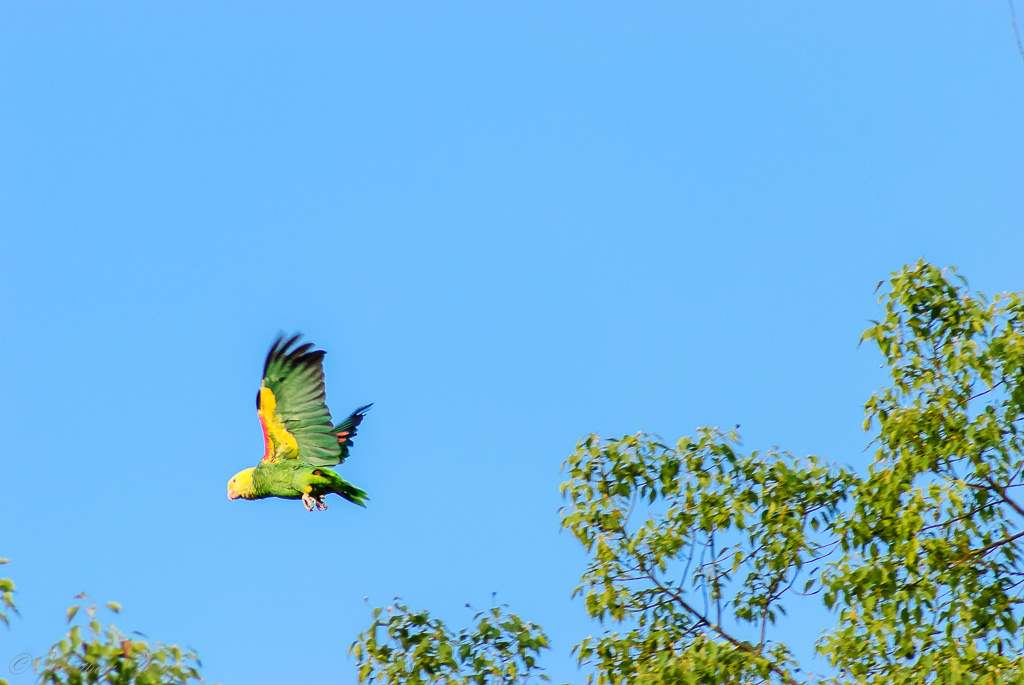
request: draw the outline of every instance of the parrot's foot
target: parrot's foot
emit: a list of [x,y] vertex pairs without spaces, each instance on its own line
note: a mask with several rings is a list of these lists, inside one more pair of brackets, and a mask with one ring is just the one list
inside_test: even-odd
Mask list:
[[316,504],[316,500],[307,493],[302,495],[302,502],[305,507],[308,511],[313,511],[314,506],[320,507]]
[[321,497],[316,498],[315,503],[318,511],[326,511],[328,507],[322,495]]

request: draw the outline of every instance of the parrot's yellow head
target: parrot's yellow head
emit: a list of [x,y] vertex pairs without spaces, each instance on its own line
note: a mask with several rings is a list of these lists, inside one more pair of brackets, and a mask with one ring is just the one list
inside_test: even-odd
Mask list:
[[254,468],[248,468],[238,473],[229,480],[227,488],[227,495],[229,500],[233,500],[237,498],[244,498],[248,499],[253,485],[253,476]]

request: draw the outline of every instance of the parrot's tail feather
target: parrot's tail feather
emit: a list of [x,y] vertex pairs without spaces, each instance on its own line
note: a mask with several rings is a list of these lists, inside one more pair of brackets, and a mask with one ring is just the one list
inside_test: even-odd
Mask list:
[[350,416],[340,423],[335,426],[334,431],[335,433],[354,430],[361,422],[369,408],[373,407],[373,403],[371,403],[360,407],[353,412]]
[[366,412],[372,405],[372,403],[358,408],[347,418],[332,429],[337,438],[341,452],[339,461],[344,462],[348,455],[352,444],[352,440],[356,434],[357,429],[364,417]]
[[336,486],[334,491],[339,495],[348,501],[361,506],[365,507],[365,500],[369,499],[368,495],[364,491],[346,482]]

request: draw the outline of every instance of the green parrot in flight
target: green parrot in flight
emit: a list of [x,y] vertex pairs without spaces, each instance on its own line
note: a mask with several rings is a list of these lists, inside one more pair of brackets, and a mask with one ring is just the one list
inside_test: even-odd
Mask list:
[[370,405],[360,407],[341,423],[334,425],[325,402],[325,387],[322,363],[325,352],[308,343],[296,346],[301,336],[297,335],[287,340],[282,336],[275,341],[266,359],[263,379],[256,403],[264,437],[265,453],[257,466],[239,472],[229,480],[227,490],[228,500],[273,498],[301,499],[307,511],[328,509],[323,497],[332,492],[362,507],[368,498],[365,492],[342,479],[332,468],[346,459],[357,429]]

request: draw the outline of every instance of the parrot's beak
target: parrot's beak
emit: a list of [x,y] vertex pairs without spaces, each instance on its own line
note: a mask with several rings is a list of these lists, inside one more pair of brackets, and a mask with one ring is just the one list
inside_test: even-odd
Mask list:
[[227,497],[229,501],[233,501],[236,497],[236,496],[233,492],[229,490],[227,494]]

